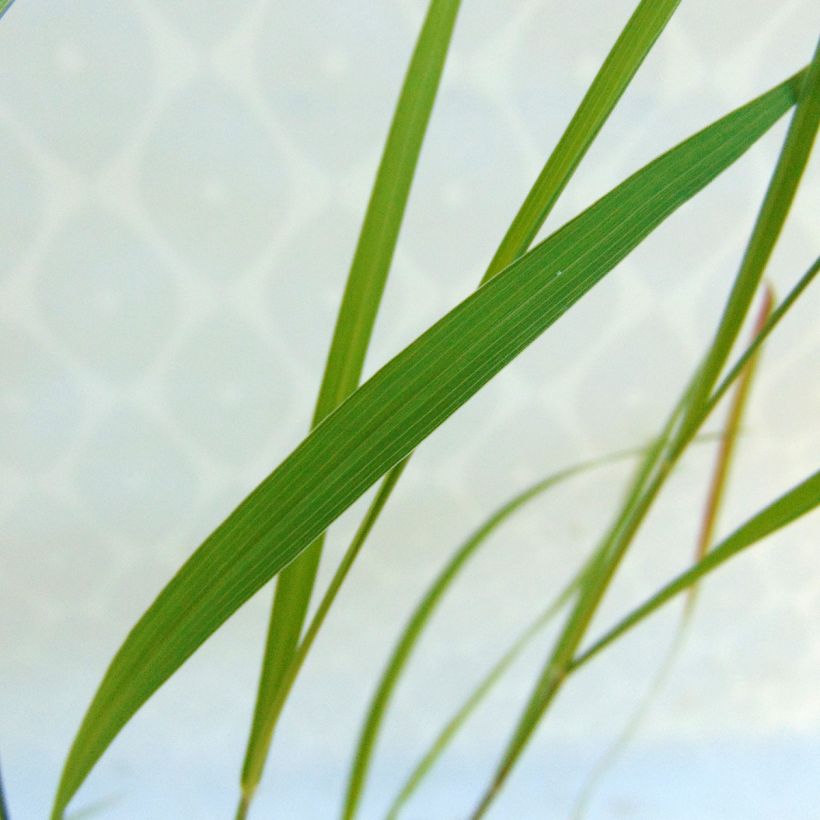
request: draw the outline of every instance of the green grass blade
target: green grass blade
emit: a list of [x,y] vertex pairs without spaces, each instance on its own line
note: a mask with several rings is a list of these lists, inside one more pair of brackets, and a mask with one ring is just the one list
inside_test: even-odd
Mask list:
[[[580,792],[572,814],[573,820],[582,820],[595,791],[636,735],[658,694],[663,688],[682,648],[691,623],[696,599],[697,584],[690,587],[681,616],[666,654],[645,694],[619,735],[594,766]],[[725,491],[745,409],[759,360],[759,354],[748,361],[737,384],[727,416],[724,435],[720,440],[711,482],[706,500],[700,533],[696,545],[694,561],[702,559],[712,545],[716,526]],[[770,287],[765,286],[763,299],[752,336],[752,342],[759,336],[771,313],[773,294]]]
[[659,224],[737,159],[793,105],[803,79],[799,74],[728,115],[656,159],[475,292],[408,346],[338,407],[239,506],[192,555],[135,626],[113,660],[84,719],[68,757],[55,801],[54,816],[59,818],[68,801],[113,738],[141,706],[232,613],[314,541],[346,509],[393,466],[410,454],[425,438],[584,295]]
[[2,18],[11,6],[15,0],[0,0],[0,18]]
[[762,344],[779,323],[820,271],[820,258],[819,256],[790,291],[787,296],[773,311],[753,340],[743,352],[715,390],[704,408],[704,415],[708,416],[750,361],[757,353]]
[[820,503],[820,469],[757,514],[724,540],[695,565],[678,576],[625,617],[572,662],[571,671],[581,667],[614,641],[646,618],[674,597],[687,589],[721,565],[764,538],[815,509]]
[[661,438],[662,447],[646,459],[620,513],[605,539],[598,565],[592,568],[568,620],[519,720],[490,783],[478,804],[473,817],[482,817],[503,785],[566,677],[566,671],[624,555],[672,468],[705,419],[709,396],[740,329],[770,253],[779,234],[809,157],[817,129],[820,110],[820,53],[818,49],[801,84],[798,104],[744,257],[714,339],[701,366],[676,407]]
[[495,254],[485,275],[484,282],[512,262],[528,249],[576,169],[679,4],[681,0],[641,0],[599,70],[567,127],[510,226]]
[[[399,234],[417,163],[439,85],[461,0],[432,0],[409,65],[387,139],[354,255],[339,312],[313,419],[314,427],[358,386],[367,350]],[[320,560],[322,537],[280,575],[277,584],[260,677],[256,703],[242,773],[242,804],[247,805],[261,777],[273,730],[272,702],[277,698],[281,681],[293,659],[308,607]],[[248,810],[240,808],[239,817]]]
[[[526,251],[600,130],[681,0],[642,0],[638,6],[601,67],[583,100],[509,228],[481,281],[481,285]],[[391,488],[397,483],[391,480]]]
[[415,609],[395,646],[369,706],[354,756],[348,782],[342,816],[347,820],[354,817],[360,803],[378,737],[395,688],[425,628],[444,596],[467,563],[492,534],[511,516],[525,505],[556,485],[582,473],[637,454],[643,450],[632,450],[613,454],[562,470],[532,485],[512,498],[493,513],[456,551],[430,586]]
[[587,567],[586,563],[550,603],[547,607],[521,634],[489,671],[438,734],[428,749],[408,776],[390,807],[387,814],[388,820],[394,820],[440,757],[458,732],[503,675],[521,654],[526,647],[552,620],[570,600],[582,581],[584,572]]
[[820,45],[819,41],[802,88],[798,105],[791,123],[776,167],[755,223],[752,233],[714,338],[693,389],[692,407],[696,408],[707,400],[730,354],[733,345],[746,317],[753,298],[760,285],[765,268],[781,232],[809,158],[820,122]]

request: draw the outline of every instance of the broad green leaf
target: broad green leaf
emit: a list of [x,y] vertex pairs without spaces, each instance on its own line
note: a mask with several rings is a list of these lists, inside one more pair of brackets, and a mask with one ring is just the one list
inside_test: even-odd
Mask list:
[[799,74],[688,139],[642,169],[458,305],[373,376],[324,420],[239,506],[192,555],[135,626],[113,660],[84,719],[68,757],[55,802],[54,816],[59,818],[68,801],[113,738],[154,691],[244,602],[295,558],[382,475],[412,452],[425,438],[585,294],[658,225],[746,151],[794,103],[803,78]]
[[485,275],[485,281],[512,262],[528,249],[575,171],[679,4],[681,0],[641,0],[599,70],[574,115],[514,219],[495,254]]
[[397,642],[371,701],[358,743],[348,783],[342,816],[348,820],[354,816],[360,803],[379,733],[394,690],[424,630],[445,594],[467,563],[494,532],[511,516],[525,505],[556,485],[584,472],[638,454],[641,450],[632,450],[607,456],[562,470],[534,484],[512,498],[493,513],[456,551],[430,586],[415,609]]
[[[680,0],[642,0],[601,68],[559,143],[539,176],[480,283],[486,282],[502,268],[526,251],[578,165],[678,4]],[[238,814],[240,819],[258,781],[278,715],[309,646],[295,649],[316,575],[322,539],[311,550],[283,572],[279,580],[261,677],[251,743],[243,772],[243,796]],[[371,529],[407,462],[401,462],[386,478],[366,515]],[[353,561],[365,542],[356,538],[347,551]],[[345,371],[333,369],[334,359],[331,355],[326,374]],[[349,571],[350,563],[346,563],[337,573],[335,580]]]
[[607,646],[646,618],[674,597],[687,589],[728,560],[764,538],[815,509],[820,503],[820,469],[761,511],[735,531],[692,567],[679,575],[620,621],[573,661],[570,668],[573,672],[589,661]]
[[584,585],[550,656],[547,661],[507,745],[489,785],[480,800],[473,816],[482,817],[498,794],[566,677],[566,671],[621,561],[658,493],[679,457],[706,418],[709,396],[745,318],[753,293],[760,281],[764,267],[779,234],[808,159],[817,129],[820,112],[820,52],[818,48],[799,88],[799,101],[744,257],[714,339],[701,366],[674,409],[659,440],[657,452],[650,452],[640,469],[623,506],[599,550],[600,558],[586,576]]
[[[432,0],[410,61],[368,205],[341,304],[313,420],[314,427],[358,386],[371,335],[397,242],[415,170],[438,88],[461,0]],[[283,677],[292,661],[303,626],[321,556],[322,536],[305,553],[282,573],[277,582],[253,719],[242,774],[242,794],[239,817],[243,815],[262,774],[275,722],[273,703],[278,697]]]

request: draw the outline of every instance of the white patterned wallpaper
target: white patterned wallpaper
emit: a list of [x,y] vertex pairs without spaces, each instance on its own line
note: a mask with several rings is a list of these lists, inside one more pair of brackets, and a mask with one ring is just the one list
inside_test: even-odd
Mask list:
[[[333,318],[387,124],[424,6],[419,0],[360,2],[19,0],[0,24],[0,527],[0,752],[14,820],[45,817],[64,753],[104,668],[130,626],[201,538],[299,441],[307,426]],[[784,131],[783,124],[653,236],[627,262],[420,449],[315,649],[280,730],[258,805],[257,817],[334,817],[358,725],[375,678],[407,613],[450,551],[494,507],[534,478],[585,457],[644,441],[656,429],[705,343],[738,262]],[[733,564],[705,585],[689,642],[630,749],[596,794],[590,818],[820,818],[820,557],[816,514]],[[634,4],[629,0],[465,0],[368,364],[371,372],[472,289],[502,232]],[[363,816],[378,818],[401,777],[459,698],[592,545],[619,497],[626,470],[615,467],[569,484],[524,513],[494,539],[444,605],[401,688],[379,754]],[[820,17],[810,0],[686,0],[592,150],[547,227],[554,228],[656,154],[799,68],[811,55]],[[78,809],[105,800],[104,817],[140,820],[231,817],[269,601],[266,591],[244,608],[146,707],[116,741],[77,799]],[[499,818],[565,818],[586,772],[627,719],[670,640],[676,616],[671,608],[584,672],[567,689],[492,816]],[[820,448],[820,290],[814,287],[770,343],[754,393],[721,531],[816,468]],[[704,447],[688,458],[652,517],[596,623],[598,629],[689,559],[711,453]],[[548,643],[543,639],[479,714],[406,817],[463,817],[484,782]],[[781,295],[815,257],[820,191],[815,160],[769,270]],[[355,511],[332,529],[323,580],[356,521]]]

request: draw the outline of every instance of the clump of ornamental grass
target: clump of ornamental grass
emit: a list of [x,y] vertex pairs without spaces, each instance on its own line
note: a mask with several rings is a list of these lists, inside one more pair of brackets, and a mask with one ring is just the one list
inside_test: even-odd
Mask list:
[[[678,0],[640,0],[500,242],[477,289],[362,384],[362,370],[459,9],[459,0],[431,0],[401,89],[341,301],[310,433],[198,547],[130,632],[108,668],[68,754],[52,812],[58,819],[117,733],[199,646],[257,591],[278,578],[238,797],[237,819],[248,816],[277,724],[317,635],[371,531],[417,448],[435,429],[565,313],[679,207],[694,197],[784,116],[791,119],[744,254],[711,340],[662,427],[648,444],[554,473],[505,502],[456,550],[413,611],[378,681],[355,748],[340,812],[343,818],[357,817],[390,699],[437,605],[490,535],[523,507],[559,483],[618,459],[637,464],[615,517],[572,580],[541,611],[465,699],[406,778],[386,813],[396,818],[471,713],[527,644],[560,614],[564,618],[534,686],[498,750],[495,770],[469,816],[480,818],[496,800],[561,688],[571,682],[574,673],[673,598],[687,596],[678,635],[683,636],[700,579],[744,550],[814,509],[820,502],[820,472],[815,472],[757,511],[729,535],[716,543],[715,526],[760,348],[818,273],[817,259],[779,302],[765,285],[764,274],[810,154],[820,115],[820,55],[801,71],[669,149],[538,244],[533,239],[678,5]],[[588,639],[589,625],[642,524],[682,456],[697,443],[718,448],[711,483],[704,488],[703,524],[692,564],[602,634]],[[310,621],[307,617],[327,528],[377,481],[379,486]],[[728,393],[732,399],[720,436],[703,436],[702,427]],[[758,292],[763,294],[751,338],[740,338]],[[600,774],[629,733],[599,763]]]

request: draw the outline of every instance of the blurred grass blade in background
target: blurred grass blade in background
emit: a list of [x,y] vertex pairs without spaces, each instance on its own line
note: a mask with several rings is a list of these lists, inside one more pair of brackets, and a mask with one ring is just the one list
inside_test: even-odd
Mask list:
[[388,470],[407,456],[435,429],[574,304],[665,219],[739,157],[795,103],[803,78],[797,75],[716,122],[653,161],[463,301],[369,379],[320,424],[197,549],[138,622],[114,658],[83,721],[66,762],[52,813],[57,818],[110,742],[137,710],[232,613],[315,540],[328,526]]
[[728,560],[759,541],[810,512],[820,505],[820,469],[762,510],[735,531],[692,567],[678,576],[625,617],[621,621],[576,658],[570,665],[571,672],[581,667],[614,641],[631,629],[674,597],[687,589]]
[[642,450],[631,450],[613,454],[562,470],[536,483],[519,493],[494,512],[456,551],[430,586],[415,609],[394,648],[371,701],[355,752],[348,782],[342,816],[347,820],[355,815],[360,803],[379,733],[394,690],[423,632],[442,599],[467,563],[494,532],[521,508],[551,488],[577,475],[634,456]]
[[[368,347],[397,242],[415,170],[438,89],[461,0],[432,0],[415,46],[392,121],[348,277],[312,422],[314,427],[358,386]],[[237,817],[243,817],[262,774],[275,722],[273,707],[284,675],[293,660],[314,585],[322,548],[322,537],[278,577],[250,733],[241,777],[242,791]]]
[[[596,763],[581,789],[572,814],[573,820],[582,820],[597,788],[636,735],[658,694],[663,688],[682,648],[690,627],[696,599],[697,584],[689,589],[681,615],[664,658],[637,707],[616,739]],[[696,545],[694,561],[702,559],[712,544],[745,409],[759,360],[759,352],[745,364],[736,386],[725,426],[725,433],[720,440],[711,482],[707,495],[700,533]],[[752,342],[759,336],[771,313],[774,293],[768,285],[764,285],[762,302],[752,335]]]
[[622,508],[599,549],[600,558],[585,578],[584,586],[519,719],[489,785],[480,799],[472,817],[482,817],[503,786],[566,677],[568,667],[618,567],[647,513],[679,457],[691,441],[710,410],[709,395],[730,353],[774,245],[779,235],[808,160],[817,130],[820,111],[820,50],[817,51],[798,88],[799,99],[774,171],[715,336],[692,381],[684,391],[658,439],[662,446],[648,456],[638,472]]

